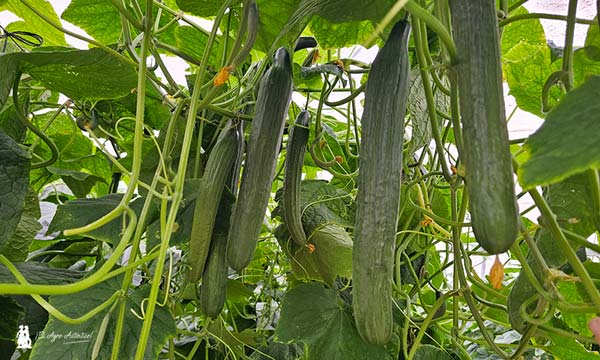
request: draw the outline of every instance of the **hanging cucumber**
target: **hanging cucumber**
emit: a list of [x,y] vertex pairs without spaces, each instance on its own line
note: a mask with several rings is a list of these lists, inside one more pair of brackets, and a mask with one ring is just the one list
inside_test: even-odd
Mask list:
[[460,156],[465,166],[465,180],[469,193],[469,207],[474,234],[479,244],[490,254],[504,253],[514,242],[518,233],[518,212],[514,188],[513,171],[506,122],[502,84],[501,63],[495,1],[485,0],[453,0],[449,2],[452,15],[452,24],[458,56],[455,68],[458,80],[460,111],[463,133],[463,147]]
[[276,51],[273,64],[262,79],[256,103],[255,115],[253,119],[248,143],[247,156],[243,172],[237,201],[234,207],[227,245],[227,257],[229,265],[234,269],[239,271],[248,265],[253,257],[269,200],[276,163],[292,91],[292,69],[289,55],[285,48],[281,48]]
[[362,132],[359,165],[359,183],[357,197],[357,213],[355,225],[353,252],[352,290],[354,315],[359,334],[367,342],[380,345],[389,342],[392,330],[392,290],[394,255],[401,186],[404,122],[409,86],[409,68],[408,47],[410,27],[407,21],[399,21],[393,28],[384,46],[379,51],[372,65],[366,85],[365,102],[361,125]]
[[285,216],[285,223],[291,236],[293,241],[302,246],[308,242],[301,222],[300,193],[300,184],[301,180],[303,163],[309,136],[310,113],[304,109],[296,118],[294,125],[290,131],[289,138],[286,150],[285,169],[283,183],[282,203]]
[[202,276],[202,285],[200,295],[199,309],[207,316],[214,319],[219,315],[223,308],[226,298],[228,268],[226,257],[227,235],[230,224],[231,208],[235,198],[230,191],[225,190],[220,202],[214,229],[210,246],[209,255]]
[[238,147],[241,140],[236,129],[232,124],[228,123],[219,138],[210,154],[200,183],[199,194],[196,202],[190,238],[190,248],[188,257],[191,268],[188,274],[188,279],[193,282],[198,281],[204,269],[209,249],[218,208],[223,190],[227,183],[227,177],[230,173],[237,155]]

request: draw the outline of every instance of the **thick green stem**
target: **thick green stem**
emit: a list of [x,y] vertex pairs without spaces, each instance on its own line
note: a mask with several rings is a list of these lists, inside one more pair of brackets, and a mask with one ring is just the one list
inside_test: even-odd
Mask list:
[[129,208],[125,208],[125,214],[129,216],[129,222],[119,243],[111,255],[101,267],[91,275],[80,281],[74,283],[63,285],[52,285],[30,284],[14,265],[4,256],[0,254],[0,263],[6,266],[10,273],[18,280],[19,284],[9,283],[4,283],[0,284],[0,293],[4,295],[30,295],[34,294],[41,295],[65,295],[80,292],[103,281],[105,277],[116,263],[123,253],[129,242],[137,224],[137,218],[134,212]]
[[[155,309],[157,304],[157,298],[160,286],[162,274],[172,232],[167,230],[173,228],[176,219],[180,204],[183,198],[183,190],[187,166],[192,140],[197,111],[207,105],[217,92],[211,91],[202,102],[199,101],[204,75],[213,44],[215,40],[219,25],[226,9],[230,6],[231,0],[227,0],[221,7],[214,21],[212,30],[210,34],[204,51],[203,56],[194,85],[194,90],[191,98],[181,152],[180,160],[176,177],[173,198],[165,226],[161,226],[162,233],[161,243],[155,271],[152,280],[152,285],[148,299],[147,306],[138,344],[135,357],[136,360],[143,360],[147,342],[149,337]],[[151,7],[152,1],[148,0],[149,3],[148,7]]]
[[575,23],[577,8],[577,0],[570,0],[569,2],[567,18],[567,25],[565,37],[565,43],[563,57],[563,64],[562,68],[565,75],[563,79],[564,85],[567,92],[571,90],[574,86],[573,73],[573,45],[574,37]]

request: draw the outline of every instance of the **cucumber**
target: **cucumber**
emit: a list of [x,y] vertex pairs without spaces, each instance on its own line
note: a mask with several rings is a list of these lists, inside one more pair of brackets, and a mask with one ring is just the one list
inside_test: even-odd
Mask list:
[[220,202],[214,229],[210,246],[209,255],[202,276],[202,285],[200,293],[199,309],[209,318],[216,318],[222,310],[225,303],[228,277],[228,269],[226,257],[226,253],[227,235],[230,223],[231,209],[235,199],[231,191],[225,190]]
[[403,159],[402,158],[405,114],[409,87],[409,66],[408,47],[410,27],[407,21],[399,21],[393,28],[386,43],[379,51],[371,67],[366,85],[364,110],[361,122],[362,136],[359,163],[359,173],[352,267],[352,283],[353,307],[356,325],[360,335],[367,343],[382,345],[389,341],[392,330],[392,287],[394,263],[394,254],[399,207]]
[[459,96],[460,112],[463,131],[463,148],[459,155],[465,166],[465,180],[469,193],[469,207],[473,229],[477,241],[489,254],[498,254],[507,251],[514,242],[518,234],[518,210],[515,196],[513,174],[506,122],[502,84],[501,63],[495,2],[488,0],[451,0],[450,4],[453,33],[458,55],[455,66]]
[[291,236],[293,241],[302,246],[308,242],[301,221],[300,192],[300,185],[303,165],[309,134],[310,115],[308,111],[302,110],[296,119],[294,125],[290,131],[289,138],[286,150],[285,169],[283,183],[282,201],[285,218],[285,223]]
[[285,48],[279,48],[275,54],[273,65],[262,78],[256,104],[255,115],[253,119],[248,143],[247,156],[243,172],[237,201],[233,210],[227,245],[227,259],[230,267],[238,271],[246,267],[252,259],[255,250],[271,192],[272,182],[288,109],[291,100],[292,86],[292,68],[289,54]]
[[238,146],[241,139],[232,123],[228,123],[216,143],[210,154],[200,183],[199,192],[195,207],[189,246],[189,252],[188,257],[191,268],[188,274],[188,279],[193,282],[198,281],[202,274],[208,254],[218,208],[222,193],[227,182],[227,178],[230,173],[237,155]]

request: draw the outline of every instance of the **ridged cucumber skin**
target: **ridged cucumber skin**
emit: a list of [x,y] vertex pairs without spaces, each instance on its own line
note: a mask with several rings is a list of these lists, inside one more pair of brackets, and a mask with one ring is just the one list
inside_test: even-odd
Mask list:
[[449,4],[451,9],[453,33],[458,56],[455,68],[458,78],[459,99],[461,119],[463,130],[463,150],[460,155],[465,167],[465,180],[469,195],[469,207],[474,234],[479,244],[490,254],[498,254],[507,251],[514,242],[518,234],[518,210],[515,196],[512,163],[507,131],[502,84],[501,62],[495,2],[490,0],[450,0]]
[[255,250],[271,192],[271,188],[288,109],[291,100],[292,86],[292,71],[290,57],[285,48],[279,48],[275,54],[273,65],[262,78],[256,104],[255,115],[252,122],[247,150],[247,156],[243,172],[237,201],[234,207],[227,245],[227,259],[230,267],[238,271],[246,267],[251,261]]
[[218,208],[223,190],[227,183],[227,178],[230,174],[236,158],[239,144],[241,140],[236,129],[228,124],[223,134],[219,138],[210,154],[200,183],[199,192],[195,207],[190,240],[188,257],[191,268],[188,274],[188,279],[193,282],[198,281],[203,272],[208,254]]
[[233,194],[225,190],[220,203],[219,208],[210,246],[209,255],[202,276],[202,286],[200,296],[199,308],[207,317],[214,318],[218,317],[224,306],[226,298],[228,268],[226,254],[228,231],[230,223],[231,209],[234,199]]
[[293,240],[300,246],[304,246],[307,242],[307,238],[302,225],[301,219],[300,196],[300,187],[303,163],[309,136],[310,113],[304,109],[298,115],[290,131],[286,152],[285,165],[283,183],[282,203],[285,216],[285,224]]
[[409,86],[409,66],[408,47],[410,28],[408,22],[400,21],[393,28],[386,43],[379,51],[371,67],[366,87],[364,109],[361,123],[362,135],[359,163],[359,177],[357,199],[357,210],[353,248],[352,292],[355,321],[360,336],[368,343],[382,345],[389,341],[392,331],[392,289],[394,256],[401,186],[404,122]]

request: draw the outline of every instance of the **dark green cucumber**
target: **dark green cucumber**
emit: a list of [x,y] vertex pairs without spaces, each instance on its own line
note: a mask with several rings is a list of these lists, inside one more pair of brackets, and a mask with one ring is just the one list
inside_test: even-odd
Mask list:
[[449,2],[452,15],[452,24],[458,56],[455,68],[458,80],[460,111],[463,130],[463,148],[459,155],[465,166],[465,180],[469,193],[469,207],[474,234],[479,244],[491,255],[506,252],[514,242],[518,233],[518,212],[514,188],[513,171],[506,122],[502,84],[501,63],[495,1],[487,0],[452,0]]
[[188,274],[188,279],[194,282],[198,281],[203,272],[208,254],[217,212],[223,190],[227,183],[227,178],[230,173],[237,155],[240,139],[235,127],[228,123],[211,152],[206,165],[200,184],[199,193],[195,207],[191,233],[188,258],[191,269]]
[[359,163],[359,177],[357,199],[357,211],[353,246],[352,281],[353,306],[356,325],[359,333],[364,340],[370,343],[382,345],[389,341],[392,330],[392,290],[394,255],[401,187],[404,123],[409,86],[409,68],[408,47],[410,27],[407,21],[400,21],[393,28],[386,43],[379,51],[371,67],[366,85],[365,102],[361,124],[362,136]]
[[199,309],[207,316],[214,319],[219,315],[225,305],[228,275],[228,269],[226,257],[227,237],[228,231],[230,224],[231,208],[235,199],[232,193],[226,190],[220,202],[214,229],[210,246],[209,255],[202,276],[202,285],[200,295]]
[[291,100],[292,86],[292,70],[289,54],[283,47],[276,51],[273,64],[263,77],[261,81],[247,149],[247,156],[243,172],[237,201],[234,207],[227,245],[227,257],[229,266],[238,271],[249,265],[255,250],[271,192],[273,178],[289,104]]
[[306,235],[303,228],[301,220],[300,195],[300,185],[303,165],[309,134],[310,115],[308,111],[302,110],[296,119],[294,125],[290,131],[289,138],[286,150],[285,169],[283,183],[282,203],[285,216],[285,224],[294,242],[301,246],[305,245],[307,241]]

